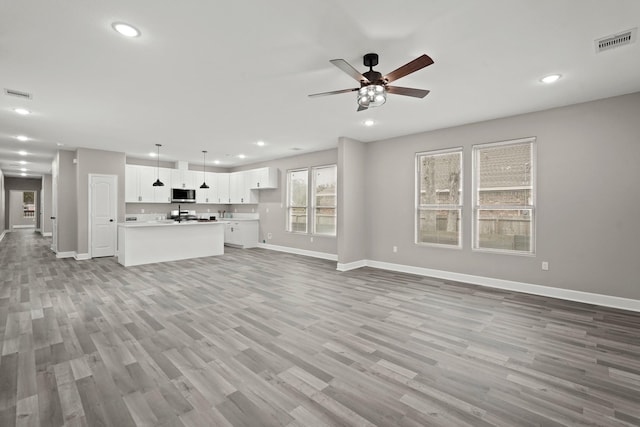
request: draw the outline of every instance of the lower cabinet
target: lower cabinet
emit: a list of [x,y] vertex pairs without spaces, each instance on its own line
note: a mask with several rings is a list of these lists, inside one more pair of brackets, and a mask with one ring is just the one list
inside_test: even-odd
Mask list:
[[249,221],[230,221],[225,225],[224,240],[225,245],[234,246],[244,248],[252,248],[257,246],[258,242],[258,221],[251,220]]

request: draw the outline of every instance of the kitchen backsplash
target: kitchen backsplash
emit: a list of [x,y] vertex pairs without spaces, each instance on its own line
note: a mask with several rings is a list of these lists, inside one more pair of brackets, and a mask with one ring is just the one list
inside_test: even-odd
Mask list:
[[[228,219],[232,218],[241,219],[259,219],[259,213],[237,213],[225,212],[225,217],[221,218],[217,210],[213,211],[209,212],[195,211],[195,214],[202,219],[208,219],[212,216],[214,216],[218,219]],[[144,213],[129,213],[125,215],[125,221],[131,221],[144,222],[165,219],[167,218],[168,212],[164,212],[150,213],[146,212]]]

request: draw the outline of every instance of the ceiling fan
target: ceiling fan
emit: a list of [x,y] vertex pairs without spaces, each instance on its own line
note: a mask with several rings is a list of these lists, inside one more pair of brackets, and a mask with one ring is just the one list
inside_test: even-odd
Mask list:
[[369,71],[361,74],[356,69],[343,59],[334,59],[329,61],[334,65],[356,80],[361,84],[359,88],[348,89],[312,94],[308,97],[316,97],[351,92],[358,91],[358,107],[357,111],[362,111],[372,107],[376,107],[385,103],[387,93],[414,97],[419,98],[424,98],[429,92],[429,90],[393,86],[389,86],[388,84],[434,63],[430,57],[424,54],[384,76],[372,68],[378,64],[378,55],[374,53],[369,53],[363,56],[363,62],[365,66],[369,67]]

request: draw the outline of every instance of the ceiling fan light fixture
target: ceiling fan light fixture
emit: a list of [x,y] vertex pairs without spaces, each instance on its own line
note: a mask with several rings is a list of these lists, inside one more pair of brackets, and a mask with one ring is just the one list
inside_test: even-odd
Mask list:
[[366,86],[361,87],[358,91],[358,104],[363,107],[369,108],[383,105],[386,101],[386,88],[382,85],[371,84]]

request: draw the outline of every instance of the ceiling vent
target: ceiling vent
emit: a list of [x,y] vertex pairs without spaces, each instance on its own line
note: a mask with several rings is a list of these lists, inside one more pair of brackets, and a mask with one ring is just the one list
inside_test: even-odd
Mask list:
[[4,88],[6,89],[4,89],[6,95],[18,97],[25,99],[32,99],[32,95],[29,93],[17,90]]
[[620,47],[626,45],[634,43],[636,39],[637,28],[632,28],[634,29],[627,30],[620,33],[608,36],[595,40],[595,45],[596,53],[598,53]]

